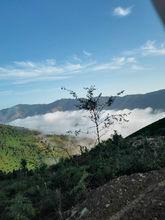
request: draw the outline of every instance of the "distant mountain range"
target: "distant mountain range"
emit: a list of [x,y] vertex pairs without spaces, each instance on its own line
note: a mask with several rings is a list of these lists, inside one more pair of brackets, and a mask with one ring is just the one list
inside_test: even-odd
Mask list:
[[[6,109],[0,110],[0,123],[6,123],[21,118],[25,118],[31,116],[40,115],[48,113],[50,113],[58,111],[68,111],[77,110],[76,104],[77,105],[78,104],[76,100],[72,99],[61,99],[49,104],[32,104],[34,105],[23,104],[17,105]],[[121,97],[117,97],[110,109],[120,110],[125,109],[129,109],[131,110],[136,108],[143,109],[150,107],[154,109],[152,110],[160,110],[165,111],[165,89],[161,90],[143,94],[128,95]],[[108,100],[108,97],[102,97],[102,101]],[[108,109],[110,108],[106,107],[104,108]]]

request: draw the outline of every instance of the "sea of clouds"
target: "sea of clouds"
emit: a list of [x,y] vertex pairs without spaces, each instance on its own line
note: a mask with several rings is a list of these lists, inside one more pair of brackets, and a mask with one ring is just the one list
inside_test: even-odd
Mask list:
[[[43,115],[39,115],[31,117],[28,117],[24,119],[18,119],[10,123],[10,125],[19,126],[39,131],[45,134],[65,134],[69,131],[79,130],[80,129],[83,131],[90,131],[88,136],[94,137],[93,130],[94,132],[93,124],[88,117],[89,116],[88,112],[80,110],[81,111],[64,111],[66,112],[59,111],[52,113],[48,113]],[[126,118],[130,121],[124,123],[118,124],[120,123],[115,123],[111,125],[103,139],[107,139],[113,134],[115,130],[124,137],[125,137],[134,132],[145,126],[158,120],[165,117],[165,112],[159,111],[153,111],[152,108],[148,108],[144,109],[135,109],[131,111],[127,109],[118,111],[112,110],[104,111],[103,117],[107,114],[120,114],[132,112]],[[83,135],[85,134],[80,134]]]

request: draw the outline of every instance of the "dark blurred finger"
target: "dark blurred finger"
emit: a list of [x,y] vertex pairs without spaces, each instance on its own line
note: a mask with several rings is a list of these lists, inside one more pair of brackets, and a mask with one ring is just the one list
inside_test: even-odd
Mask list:
[[160,17],[164,24],[165,26],[165,0],[152,0],[153,3]]

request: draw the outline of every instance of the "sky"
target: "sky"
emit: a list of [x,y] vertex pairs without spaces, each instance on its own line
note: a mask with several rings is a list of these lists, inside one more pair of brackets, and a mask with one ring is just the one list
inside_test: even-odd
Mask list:
[[126,94],[144,93],[164,89],[165,77],[164,71],[165,67],[165,33],[164,28],[152,5],[150,0],[60,0],[6,0],[0,2],[0,28],[1,32],[0,37],[0,109],[6,108],[18,104],[47,103],[52,102],[60,98],[70,97],[70,96],[60,89],[63,86],[76,91],[83,96],[82,88],[87,86],[94,85],[105,95],[112,95],[124,89]]

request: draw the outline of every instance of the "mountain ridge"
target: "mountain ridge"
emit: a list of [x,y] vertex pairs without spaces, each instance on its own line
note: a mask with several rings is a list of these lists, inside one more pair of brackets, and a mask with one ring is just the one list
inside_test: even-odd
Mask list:
[[[79,103],[78,102],[77,100],[64,98],[64,99],[57,100],[51,103],[47,104],[19,104],[15,106],[8,108],[0,110],[0,123],[6,123],[20,118],[22,119],[31,116],[40,115],[48,113],[50,113],[58,111],[71,111],[79,109],[75,106]],[[160,110],[165,111],[165,102],[161,101],[165,99],[165,89],[161,89],[163,90],[160,90],[143,94],[126,95],[121,97],[117,97],[115,101],[112,105],[110,109],[107,105],[106,110],[111,109],[116,110],[129,109],[131,110],[136,108],[143,109],[150,107],[154,110]],[[104,101],[108,100],[108,96],[104,96],[101,101],[105,102]]]

